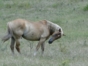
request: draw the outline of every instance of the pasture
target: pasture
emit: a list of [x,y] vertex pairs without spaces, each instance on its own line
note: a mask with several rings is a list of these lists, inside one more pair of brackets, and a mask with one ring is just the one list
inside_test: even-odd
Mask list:
[[[6,30],[7,26],[6,27],[7,22],[13,20],[17,18],[22,18],[27,20],[36,21],[42,20],[44,19],[49,20],[55,23],[60,25],[63,29],[65,36],[60,39],[55,41],[50,45],[49,46],[48,41],[46,41],[44,54],[45,55],[41,56],[41,50],[38,51],[37,56],[34,57],[33,54],[35,50],[35,48],[37,44],[37,42],[33,42],[22,39],[20,40],[21,44],[20,48],[22,53],[21,55],[17,53],[16,49],[15,51],[15,55],[13,56],[10,49],[10,40],[4,43],[0,40],[0,66],[88,66],[88,0],[1,0],[0,3],[0,39],[6,34]],[[30,44],[32,45],[32,49],[30,49]]]

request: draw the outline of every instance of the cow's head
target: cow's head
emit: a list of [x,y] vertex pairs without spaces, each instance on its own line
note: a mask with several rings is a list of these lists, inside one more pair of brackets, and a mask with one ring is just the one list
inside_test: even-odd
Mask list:
[[60,29],[56,31],[55,31],[50,38],[48,42],[50,44],[54,41],[60,38],[61,38],[62,34],[61,33],[61,29]]

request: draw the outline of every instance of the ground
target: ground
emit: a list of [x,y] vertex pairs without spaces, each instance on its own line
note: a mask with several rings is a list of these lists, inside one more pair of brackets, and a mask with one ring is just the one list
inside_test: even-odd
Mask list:
[[[61,37],[63,38],[57,40],[50,45],[49,45],[47,40],[45,46],[45,51],[43,56],[41,56],[41,50],[39,50],[37,56],[34,57],[33,54],[35,50],[35,48],[38,42],[31,42],[24,39],[22,39],[20,40],[21,44],[20,49],[21,47],[21,55],[17,53],[16,49],[15,51],[15,55],[12,55],[11,51],[9,45],[10,47],[10,40],[4,43],[0,40],[0,66],[88,66],[88,31],[88,0],[1,0],[0,3],[0,38],[4,36],[6,33],[7,28],[6,23],[10,21],[18,18],[22,18],[27,20],[36,21],[42,20],[44,19],[49,20],[59,25],[63,28],[64,34],[67,36]],[[30,48],[30,44],[32,44],[33,48],[31,50]]]

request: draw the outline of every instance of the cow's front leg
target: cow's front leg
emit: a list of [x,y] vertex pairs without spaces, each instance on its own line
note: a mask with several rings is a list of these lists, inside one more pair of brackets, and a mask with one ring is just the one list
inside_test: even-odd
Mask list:
[[41,44],[42,56],[44,52],[44,44],[45,43]]
[[44,46],[43,45],[46,39],[45,38],[41,38],[37,46],[36,47],[36,52],[34,53],[34,57],[36,55],[38,50],[40,47],[40,45],[42,49],[42,53],[44,50]]

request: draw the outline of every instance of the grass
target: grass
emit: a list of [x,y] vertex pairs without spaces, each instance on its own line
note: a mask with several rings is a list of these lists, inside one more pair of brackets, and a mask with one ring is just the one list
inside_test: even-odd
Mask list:
[[[30,40],[29,42],[23,39],[21,39],[21,46],[20,46],[22,54],[20,55],[18,54],[16,50],[15,49],[15,53],[14,57],[11,53],[10,47],[10,40],[5,43],[3,43],[0,39],[0,66],[88,66],[88,31],[88,8],[87,10],[88,1],[86,0],[29,0],[31,1],[27,0],[1,0],[0,3],[0,38],[4,36],[6,33],[6,23],[9,21],[13,20],[17,18],[21,18],[33,21],[37,21],[39,20],[46,19],[51,21],[55,23],[60,25],[63,29],[66,36],[61,38],[62,39],[57,40],[51,45],[50,46],[46,40],[45,48],[45,52],[43,58],[41,55],[41,50],[39,50],[37,56],[34,57],[33,54],[35,50],[35,48],[37,44],[37,42],[31,42],[33,43],[33,47],[30,51]],[[85,10],[86,8],[86,12]]]
[[83,10],[86,11],[88,11],[88,5],[86,5]]

